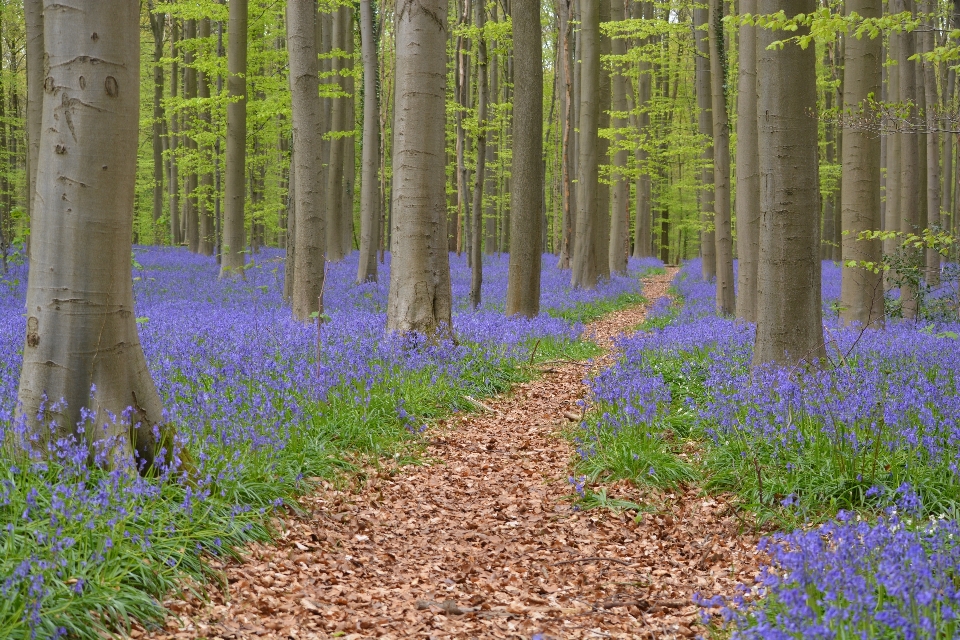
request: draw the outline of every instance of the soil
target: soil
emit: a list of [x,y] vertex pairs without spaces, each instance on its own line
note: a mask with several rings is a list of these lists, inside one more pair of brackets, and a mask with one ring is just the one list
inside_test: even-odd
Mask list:
[[[685,638],[704,633],[692,594],[732,594],[737,583],[751,584],[758,571],[757,536],[744,526],[726,497],[704,495],[696,486],[672,493],[643,490],[623,481],[607,487],[608,495],[655,507],[652,513],[577,510],[569,472],[575,451],[566,434],[581,416],[588,372],[613,361],[611,338],[639,326],[646,313],[642,306],[612,314],[586,328],[609,352],[593,363],[551,362],[543,376],[500,397],[477,400],[477,412],[443,421],[426,433],[427,453],[424,465],[382,468],[371,472],[362,486],[344,489],[329,485],[302,500],[305,516],[289,515],[282,524],[282,537],[271,545],[253,545],[244,561],[222,566],[229,589],[209,591],[207,601],[195,598],[165,602],[171,612],[165,631],[148,633],[134,629],[133,637],[172,638],[544,638]],[[646,280],[645,295],[651,304],[666,294],[674,271]]]

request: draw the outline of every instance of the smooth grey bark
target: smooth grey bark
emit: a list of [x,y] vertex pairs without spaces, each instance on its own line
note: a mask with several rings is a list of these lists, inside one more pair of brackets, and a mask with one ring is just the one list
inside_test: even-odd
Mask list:
[[[171,245],[178,246],[183,242],[180,220],[179,181],[178,149],[180,141],[180,112],[175,110],[171,113],[170,126],[168,137],[168,145],[170,152],[170,157],[168,183],[168,193],[170,218]],[[178,20],[171,16],[171,57],[173,61],[171,67],[170,93],[172,98],[176,98],[179,94],[180,75],[178,62],[180,33]]]
[[106,446],[106,459],[91,454],[92,461],[109,467],[138,456],[138,464],[151,465],[161,443],[153,434],[163,421],[161,402],[149,372],[138,337],[132,287],[131,257],[139,118],[140,61],[139,5],[125,0],[105,0],[68,7],[59,0],[46,0],[44,5],[48,87],[44,99],[33,225],[33,238],[27,300],[27,330],[18,395],[17,420],[24,420],[28,435],[39,436],[39,443],[18,442],[46,456],[46,442],[72,436]]
[[301,322],[310,322],[312,314],[321,312],[325,272],[325,232],[322,200],[325,196],[319,178],[321,174],[321,109],[315,24],[317,17],[314,0],[289,0],[287,8],[287,46],[289,61],[289,79],[292,101],[293,147],[291,177],[291,189],[294,193],[295,227],[293,260],[292,307],[294,317]]
[[[194,166],[188,172],[185,179],[185,183],[182,214],[186,230],[186,242],[189,250],[193,253],[199,253],[199,224],[197,194],[198,180],[197,170]],[[191,42],[185,47],[184,64],[184,99],[195,102],[198,95],[198,82],[194,50],[196,46],[197,30],[196,20],[186,20],[184,26],[184,39]],[[184,131],[184,143],[187,148],[195,152],[198,146],[193,133],[197,113],[192,109],[185,112]]]
[[[611,230],[611,186],[606,179],[598,184],[597,211],[598,219],[597,232],[594,238],[594,253],[597,257],[600,280],[610,279],[611,273],[608,256]],[[609,130],[611,123],[612,90],[611,73],[601,62],[610,56],[612,51],[611,37],[601,30],[600,39],[600,56],[601,60],[599,84],[599,100],[600,104],[598,128],[602,130]],[[610,165],[610,140],[606,137],[600,137],[598,132],[598,162],[604,165]],[[601,25],[611,21],[611,4],[605,0],[599,0],[599,17]]]
[[559,31],[559,53],[560,67],[558,71],[562,77],[561,88],[560,112],[562,131],[561,184],[562,214],[558,268],[569,269],[572,253],[572,244],[575,203],[573,199],[572,184],[576,171],[572,143],[574,123],[573,96],[573,48],[570,43],[572,33],[571,16],[571,0],[557,0]]
[[[458,104],[456,132],[457,174],[457,254],[466,249],[468,256],[468,262],[471,262],[469,245],[467,241],[469,237],[469,215],[470,205],[468,197],[469,172],[466,165],[467,141],[464,125],[465,113],[469,107],[470,87],[470,67],[468,59],[469,40],[463,34],[457,38],[457,100]],[[471,23],[472,8],[471,0],[462,0],[458,5],[461,28]]]
[[[197,200],[197,204],[199,223],[199,254],[206,256],[213,256],[216,242],[215,223],[213,207],[213,198],[215,194],[213,169],[214,165],[214,150],[209,144],[205,144],[202,149],[202,156],[204,160],[199,178],[199,192]],[[206,131],[210,131],[211,119],[210,101],[211,95],[211,78],[206,72],[200,71],[198,75],[198,94],[201,104],[201,110],[199,117],[203,124]],[[202,18],[199,24],[199,38],[206,40],[211,37],[211,20],[207,18]]]
[[354,200],[356,193],[356,104],[356,83],[353,73],[355,69],[355,51],[354,32],[355,18],[353,6],[341,6],[344,31],[343,37],[345,57],[343,69],[347,71],[343,79],[344,92],[348,95],[344,98],[346,111],[344,130],[348,133],[344,139],[343,170],[343,189],[341,214],[342,216],[340,246],[345,255],[349,255],[354,250]]
[[[911,133],[901,136],[900,151],[900,231],[904,233],[915,233],[918,229],[920,218],[920,161],[918,136]],[[902,32],[894,36],[899,40],[898,56],[900,100],[904,106],[904,117],[911,125],[915,123],[917,116],[917,74],[916,63],[910,59],[916,52],[915,33]],[[915,318],[917,311],[917,291],[907,283],[899,288],[904,318]],[[909,0],[899,0],[898,7],[899,11],[913,11],[913,3]],[[921,256],[910,256],[913,260],[921,261]]]
[[536,317],[539,312],[542,257],[540,249],[544,179],[542,158],[543,152],[543,85],[542,32],[540,26],[540,4],[538,0],[513,0],[512,9],[514,52],[514,81],[513,192],[510,241],[510,256],[506,305],[506,314]]
[[[737,317],[749,322],[757,322],[757,291],[760,215],[760,174],[758,140],[757,91],[757,26],[742,24],[739,28],[738,59],[739,66],[736,165],[736,219],[738,274]],[[757,0],[740,0],[740,14],[756,14]]]
[[395,332],[417,332],[430,336],[452,331],[452,295],[446,238],[445,153],[445,129],[447,10],[447,0],[398,0],[396,11],[396,89],[392,233],[393,253],[387,314],[387,330]]
[[[836,210],[833,194],[822,198],[822,223],[821,246],[821,259],[826,260],[833,260],[835,245],[840,239],[835,237],[835,216],[840,214]],[[836,159],[836,145],[834,128],[830,122],[825,122],[824,127],[824,159],[827,165],[833,165]],[[833,91],[828,88],[824,91],[824,106],[827,111],[832,110],[834,106]],[[830,69],[832,63],[828,45],[825,49],[823,64],[825,68]]]
[[[616,115],[613,119],[613,127],[617,130],[613,163],[614,171],[612,178],[614,183],[613,188],[610,240],[608,249],[609,269],[612,273],[622,274],[626,272],[628,258],[630,254],[629,228],[630,218],[630,188],[626,173],[628,158],[628,153],[623,132],[628,126],[627,114],[627,90],[626,79],[621,70],[615,70],[612,76],[612,110]],[[625,19],[624,0],[609,0],[611,4],[611,20],[620,22]],[[617,38],[611,42],[611,51],[614,56],[624,56],[627,52],[627,44],[623,38]]]
[[149,20],[154,41],[153,56],[153,110],[152,137],[153,163],[153,205],[152,216],[155,228],[155,234],[159,230],[156,226],[163,213],[165,196],[164,187],[163,141],[163,128],[164,114],[162,103],[164,88],[164,78],[163,67],[161,63],[164,51],[164,36],[166,24],[166,16],[162,13],[155,13],[154,0],[149,0],[148,5]]
[[295,274],[296,252],[296,156],[295,151],[291,147],[290,154],[290,166],[287,197],[287,221],[285,249],[286,253],[284,264],[284,274],[283,297],[284,301],[292,304],[293,289]]
[[698,128],[700,135],[706,138],[701,156],[702,161],[700,199],[701,221],[701,244],[702,274],[705,280],[713,280],[716,276],[716,243],[713,229],[714,219],[714,160],[712,100],[708,27],[708,8],[699,6],[693,10],[696,47],[695,71],[696,75],[696,93],[698,112]]
[[719,315],[728,316],[735,314],[735,286],[733,266],[733,244],[731,222],[730,154],[729,125],[724,87],[726,79],[726,73],[722,63],[723,51],[722,0],[709,0],[708,41],[710,47],[712,128],[714,143],[714,226],[716,279],[716,308]]
[[[891,119],[898,131],[888,136],[887,151],[884,231],[899,231],[901,226],[901,206],[900,202],[901,184],[901,145],[903,134],[899,133],[900,126],[895,107],[891,109]],[[887,67],[887,102],[895,105],[900,102],[900,64],[894,64]],[[894,61],[899,60],[900,39],[895,33],[889,36],[888,58]],[[895,238],[883,241],[883,254],[892,255],[897,251],[898,243]],[[897,0],[889,0],[889,13],[898,13]],[[889,288],[892,282],[889,278],[884,285]]]
[[221,276],[242,275],[245,264],[245,219],[244,215],[245,195],[246,129],[246,97],[248,0],[230,0],[229,7],[227,59],[228,63],[227,92],[230,99],[227,108],[227,126]]
[[[940,155],[940,145],[937,131],[938,127],[937,108],[940,103],[937,84],[937,75],[934,63],[923,58],[922,63],[924,81],[926,129],[926,191],[927,195],[926,228],[941,228]],[[932,0],[924,0],[921,11],[928,17],[924,20],[926,29],[921,32],[921,51],[925,54],[933,53],[935,47],[934,22],[930,17],[936,7]],[[929,249],[926,253],[926,280],[929,285],[934,286],[940,283],[940,268],[941,256],[935,249]]]
[[[821,309],[821,281],[819,209],[818,130],[817,110],[816,61],[814,47],[802,48],[794,42],[788,42],[782,48],[768,49],[769,44],[785,37],[785,33],[762,29],[758,33],[758,83],[759,145],[761,180],[761,217],[757,307],[758,317],[753,360],[754,367],[772,362],[786,367],[805,362],[816,366],[825,355]],[[759,0],[758,9],[760,14],[772,14],[782,9],[789,15],[814,12],[816,0]],[[789,37],[806,34],[810,29],[802,27],[796,32],[789,32]]]
[[596,2],[583,2],[580,7],[581,16],[580,37],[582,56],[580,66],[580,105],[578,138],[579,156],[579,168],[577,189],[577,209],[572,284],[578,288],[594,289],[600,280],[600,257],[597,253],[597,238],[601,236],[600,212],[598,208],[599,184],[599,143],[598,139],[600,102],[600,12]]
[[[487,136],[486,143],[486,162],[488,175],[484,183],[484,226],[485,230],[484,253],[492,254],[505,248],[498,242],[501,236],[498,232],[498,188],[500,183],[499,174],[496,170],[498,159],[499,126],[491,129]],[[499,101],[499,62],[496,54],[489,54],[488,59],[488,75],[489,79],[488,94],[488,112],[490,102],[495,103]],[[497,23],[497,16],[496,5],[491,5],[491,20]],[[488,47],[488,51],[497,48],[497,41],[492,41]],[[498,106],[493,105],[495,114]]]
[[[842,129],[842,181],[840,211],[843,227],[849,233],[841,238],[845,262],[881,264],[882,246],[880,240],[860,240],[860,232],[880,230],[882,223],[880,211],[881,185],[881,142],[874,132],[861,128],[847,127]],[[873,119],[874,111],[869,97],[881,95],[882,38],[871,39],[865,35],[861,40],[851,36],[845,46],[842,114],[855,118]],[[864,326],[882,327],[884,319],[884,295],[882,275],[871,270],[843,265],[841,287],[841,318],[845,324],[859,323]],[[878,18],[883,14],[882,0],[847,0],[846,11],[867,18]]]
[[477,132],[476,141],[477,157],[473,190],[471,247],[471,306],[475,309],[480,307],[481,299],[483,264],[482,256],[484,239],[483,230],[483,197],[486,175],[486,157],[488,89],[488,68],[486,39],[483,34],[485,24],[486,10],[484,2],[476,2],[475,25],[479,34],[477,46]]
[[[637,258],[650,257],[654,255],[652,240],[652,181],[647,165],[648,153],[644,147],[638,144],[635,149],[635,160],[639,171],[635,184],[636,195],[635,206],[635,227],[633,256]],[[647,110],[652,96],[652,69],[649,61],[640,61],[637,94],[637,110],[631,109],[633,126],[645,136],[649,136],[650,124],[650,116]],[[653,20],[653,4],[649,2],[638,2],[633,3],[632,16],[635,19]]]
[[376,281],[378,277],[377,264],[377,252],[380,242],[380,203],[379,184],[381,143],[379,129],[378,59],[374,30],[372,0],[360,0],[360,24],[364,90],[364,99],[360,209],[361,224],[360,251],[357,282]]
[[25,0],[23,5],[26,43],[27,102],[26,115],[27,139],[28,150],[27,157],[27,213],[32,219],[33,203],[36,192],[36,180],[38,169],[41,132],[41,124],[44,95],[44,81],[47,75],[45,49],[44,18],[43,14],[44,0]]
[[[340,262],[347,256],[342,243],[344,218],[343,210],[345,138],[338,134],[346,129],[347,121],[347,106],[345,97],[335,97],[330,99],[330,129],[334,134],[329,143],[329,157],[327,161],[326,192],[324,196],[327,205],[326,226],[327,259],[332,262]],[[331,41],[334,52],[343,51],[345,46],[344,8],[340,7],[333,15]],[[338,92],[342,91],[342,77],[340,73],[345,66],[342,56],[336,56],[331,60],[332,83]]]
[[[942,211],[949,214],[953,212],[954,187],[953,172],[954,155],[953,146],[953,135],[948,133],[943,135],[943,153],[942,194],[941,198],[942,206]],[[953,107],[956,82],[956,69],[950,68],[947,74],[946,90],[943,95],[942,104],[945,114],[950,112]],[[948,129],[950,123],[944,115],[943,129]]]

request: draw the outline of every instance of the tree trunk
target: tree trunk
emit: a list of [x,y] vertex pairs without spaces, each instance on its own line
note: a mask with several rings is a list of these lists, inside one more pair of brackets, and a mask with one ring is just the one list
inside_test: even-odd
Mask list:
[[[943,136],[943,142],[942,207],[942,211],[950,214],[953,210],[954,187],[953,180],[954,153],[953,146],[954,134],[945,132]],[[944,113],[948,114],[952,111],[954,103],[954,95],[956,83],[956,70],[952,68],[947,73],[946,89],[943,96],[943,105]],[[945,115],[942,125],[944,130],[949,130],[951,125]]]
[[[180,110],[174,110],[171,114],[170,127],[168,138],[168,144],[170,155],[168,184],[171,242],[172,246],[179,246],[183,241],[180,220],[178,147],[180,139],[180,122],[181,114]],[[179,94],[179,81],[180,75],[178,61],[179,52],[178,47],[180,36],[178,19],[171,16],[171,54],[172,62],[170,87],[171,91],[171,98],[177,98]]]
[[572,57],[573,49],[570,44],[572,30],[570,22],[571,0],[558,0],[559,44],[560,67],[558,71],[563,79],[560,87],[562,91],[561,104],[562,145],[561,170],[562,223],[558,267],[565,270],[570,268],[575,203],[572,198],[572,183],[575,173],[574,157],[572,151],[572,139],[574,122],[573,115],[573,86]]
[[486,10],[484,2],[476,2],[475,25],[479,34],[478,39],[477,64],[477,92],[478,98],[476,147],[477,151],[477,160],[473,193],[471,261],[472,270],[471,285],[471,306],[475,309],[479,308],[481,303],[482,273],[482,258],[484,237],[483,232],[483,195],[486,176],[486,157],[488,85],[488,71],[486,38],[484,32]]
[[248,0],[230,0],[228,30],[228,67],[227,92],[230,99],[227,108],[226,159],[225,176],[221,276],[242,275],[245,264],[245,222],[244,217],[245,191],[244,187],[246,155],[246,101]]
[[696,46],[696,91],[698,110],[698,128],[701,136],[707,138],[703,143],[700,199],[701,221],[701,242],[702,276],[709,281],[717,276],[715,235],[712,229],[714,222],[714,160],[712,102],[708,24],[708,8],[694,8],[694,19]]
[[103,0],[67,9],[55,0],[45,0],[45,46],[51,90],[45,91],[33,227],[34,236],[27,299],[27,332],[18,396],[17,421],[24,420],[28,436],[39,436],[40,443],[20,442],[45,456],[45,443],[73,436],[106,443],[103,454],[90,454],[94,462],[111,467],[136,455],[144,464],[151,465],[160,443],[153,432],[163,421],[161,402],[149,372],[138,337],[132,287],[131,251],[139,124],[139,5],[122,0]]
[[390,280],[387,327],[389,331],[422,333],[431,336],[452,330],[452,295],[449,268],[449,255],[446,249],[445,178],[444,156],[445,142],[445,103],[447,20],[447,0],[398,0],[396,19],[396,85],[393,208],[393,258]]
[[163,46],[166,23],[165,14],[154,12],[154,1],[149,0],[148,7],[151,30],[154,39],[153,62],[153,78],[154,82],[153,103],[152,143],[153,153],[153,209],[152,214],[155,235],[159,233],[158,221],[162,217],[164,205],[164,184],[163,145],[162,141],[164,114],[162,103],[164,88],[164,80],[163,67],[161,63],[164,51]]
[[[821,198],[822,204],[821,260],[833,260],[834,248],[839,239],[834,237],[834,233],[836,226],[834,218],[840,213],[835,211],[834,198],[832,194]],[[835,148],[835,137],[834,128],[830,122],[824,122],[824,160],[827,165],[833,165],[836,159]],[[827,87],[824,91],[824,107],[828,112],[833,109],[834,105],[833,97],[834,93],[832,87]],[[826,69],[831,69],[831,58],[828,45],[825,49],[823,64]]]
[[[611,227],[608,258],[610,272],[620,274],[626,273],[628,258],[630,254],[629,229],[630,215],[630,188],[626,175],[628,152],[623,132],[628,127],[627,112],[626,80],[621,70],[614,73],[612,79],[612,110],[619,114],[613,121],[613,126],[617,132],[615,140],[613,188]],[[624,0],[608,0],[611,4],[611,19],[618,22],[625,19]],[[614,56],[624,56],[627,52],[626,40],[618,38],[611,42],[611,51]]]
[[322,201],[324,196],[319,181],[321,158],[321,111],[315,22],[317,18],[314,0],[289,0],[287,11],[287,46],[290,66],[289,77],[292,98],[293,156],[291,179],[294,186],[296,219],[295,224],[292,305],[294,317],[303,322],[310,322],[312,314],[321,312],[325,270],[324,247],[325,234]]
[[344,130],[349,133],[343,140],[344,147],[343,160],[343,189],[341,215],[342,213],[340,247],[345,256],[351,254],[354,248],[354,200],[356,189],[356,84],[354,76],[355,69],[354,10],[352,6],[342,6],[340,10],[342,14],[343,26],[343,49],[346,55],[342,68],[348,72],[343,79],[344,92],[348,95],[344,98],[345,108],[345,121]]
[[284,264],[284,274],[283,297],[284,301],[292,304],[293,291],[295,279],[296,249],[296,152],[291,148],[287,203],[286,254]]
[[[918,229],[920,217],[919,197],[920,193],[920,177],[919,168],[920,162],[918,136],[911,133],[902,136],[900,147],[900,231],[904,233],[915,233]],[[905,108],[905,118],[909,124],[914,125],[917,117],[917,82],[916,63],[909,59],[916,53],[915,34],[902,32],[894,36],[899,40],[898,57],[900,98]],[[917,290],[908,282],[904,282],[900,288],[900,293],[904,318],[915,318],[917,313]],[[910,261],[918,266],[922,259],[918,252],[906,250]],[[912,12],[912,4],[911,0],[899,0],[899,10]]]
[[[887,150],[885,213],[884,230],[895,232],[900,230],[901,224],[900,194],[901,190],[901,145],[904,135],[898,132],[888,136]],[[900,64],[887,66],[887,103],[895,105],[900,102]],[[889,36],[888,59],[899,60],[900,38],[895,32]],[[896,251],[899,243],[895,239],[883,240],[883,254],[892,256]],[[891,108],[891,120],[899,131],[900,125],[895,108]],[[890,13],[898,13],[897,0],[890,0],[889,7]],[[892,279],[887,279],[885,287],[889,288],[892,284]]]
[[[492,168],[487,169],[488,175],[484,181],[484,253],[492,254],[498,251],[498,215],[496,198],[499,174],[496,172],[498,147],[497,147],[499,128],[491,128],[486,137],[486,164]],[[489,81],[488,90],[488,113],[490,101],[497,102],[499,98],[499,68],[497,56],[493,54],[488,56],[487,68]],[[496,2],[491,7],[491,19],[495,24],[497,20]],[[494,41],[487,47],[495,51],[498,44]],[[499,122],[494,116],[493,122]],[[495,104],[494,109],[495,115],[497,108]]]
[[[206,143],[202,149],[203,167],[199,178],[200,186],[197,203],[199,222],[199,254],[206,256],[214,256],[215,240],[215,224],[213,206],[214,189],[213,160],[213,147]],[[201,106],[200,119],[203,123],[204,131],[209,131],[211,127],[211,79],[208,73],[201,71],[198,75],[198,94]],[[199,24],[199,37],[204,40],[211,38],[211,22],[209,18],[202,18]]]
[[[195,161],[190,163],[191,168],[186,177],[186,181],[183,205],[183,214],[186,225],[186,238],[188,249],[193,253],[199,253],[199,224],[197,194],[198,178]],[[194,49],[197,37],[196,20],[186,20],[184,27],[184,39],[190,41],[184,56],[184,99],[195,101],[198,96],[198,85]],[[195,137],[195,121],[198,115],[194,107],[185,111],[185,138],[184,143],[195,157],[198,146]]]
[[597,240],[602,231],[598,207],[599,185],[599,145],[598,136],[600,103],[600,13],[598,3],[584,1],[581,5],[580,35],[582,51],[580,70],[580,105],[578,142],[580,163],[577,190],[578,205],[572,283],[576,287],[590,289],[595,288],[600,278],[600,257],[597,253]]
[[378,85],[377,80],[378,68],[377,47],[374,33],[373,0],[360,0],[360,22],[364,88],[364,102],[360,209],[361,223],[361,245],[357,279],[358,283],[377,280],[377,250],[380,244],[379,167],[380,150]]
[[[871,131],[850,127],[842,129],[842,180],[840,212],[843,228],[849,233],[842,238],[844,260],[879,264],[882,258],[882,247],[880,240],[859,240],[858,235],[865,231],[877,231],[881,229],[880,202],[881,190],[880,139]],[[874,112],[870,99],[881,94],[882,38],[850,38],[845,47],[843,95],[842,109],[845,116],[870,118]],[[841,296],[841,317],[844,323],[877,327],[882,326],[884,318],[883,276],[871,270],[843,265]],[[878,18],[883,14],[882,0],[847,0],[846,10],[848,14],[855,13],[865,18]]]
[[[330,121],[330,129],[334,134],[329,143],[330,154],[327,163],[327,175],[325,199],[327,204],[326,227],[327,259],[332,262],[341,262],[346,256],[342,243],[344,218],[343,211],[344,160],[345,138],[336,135],[346,129],[347,119],[347,108],[346,99],[342,97],[331,98]],[[331,43],[333,51],[343,51],[345,43],[344,7],[339,7],[333,15]],[[333,76],[332,83],[336,91],[342,92],[342,77],[340,72],[345,66],[343,58],[337,56],[331,60],[331,69]]]
[[[941,229],[940,157],[939,153],[940,149],[936,131],[938,127],[937,108],[940,103],[937,88],[937,76],[934,64],[931,60],[923,60],[925,101],[926,128],[928,132],[926,148],[927,168],[927,228]],[[935,250],[931,249],[926,252],[926,280],[929,285],[936,286],[940,281],[940,254]],[[923,53],[932,53],[935,47],[934,28],[933,20],[929,17],[924,20],[927,28],[921,34]],[[935,10],[935,3],[930,0],[925,0],[922,11],[928,16]]]
[[[819,209],[818,133],[817,108],[816,61],[814,47],[803,49],[794,42],[788,42],[782,48],[770,50],[769,45],[778,39],[810,33],[808,28],[802,27],[796,32],[784,33],[763,29],[758,33],[758,97],[761,201],[760,258],[758,273],[757,329],[753,360],[755,366],[771,363],[788,366],[803,362],[816,365],[825,355],[821,310],[821,265],[819,257],[819,218],[811,213]],[[783,8],[788,16],[814,12],[816,0],[759,0],[759,14],[772,14]]]
[[[597,257],[600,280],[609,279],[611,273],[609,261],[609,248],[611,229],[611,187],[606,179],[598,183],[597,214],[597,233],[594,237],[594,252]],[[601,64],[600,69],[598,126],[600,130],[607,130],[611,127],[612,85],[610,72]],[[603,165],[610,165],[610,139],[598,136],[598,162]],[[601,30],[599,42],[601,62],[612,54],[611,37]],[[599,18],[601,24],[609,23],[611,18],[611,5],[607,0],[599,0]]]
[[730,201],[730,167],[729,126],[724,88],[726,83],[725,59],[723,49],[722,0],[710,0],[708,29],[710,52],[711,81],[714,151],[714,227],[717,283],[716,290],[716,308],[719,315],[729,316],[735,313],[735,285],[733,267],[733,252]]
[[[648,153],[639,143],[634,150],[638,173],[635,183],[636,197],[634,250],[633,256],[637,258],[650,257],[654,255],[652,243],[652,183],[648,165]],[[634,116],[635,128],[649,140],[650,116],[647,110],[652,94],[651,64],[647,61],[641,61],[638,75],[637,112]],[[633,4],[632,18],[637,19],[653,20],[653,2],[634,2]]]
[[[457,41],[457,101],[458,105],[457,116],[457,138],[456,142],[457,164],[457,205],[458,209],[457,236],[457,249],[458,255],[464,248],[469,220],[469,205],[467,193],[468,187],[468,171],[466,165],[466,137],[464,125],[465,112],[468,108],[469,96],[469,82],[470,76],[467,52],[469,46],[467,37],[460,35]],[[469,25],[471,18],[471,0],[458,0],[458,8],[460,12],[460,27]],[[466,246],[468,254],[470,249]]]
[[[738,55],[739,59],[737,138],[736,159],[736,199],[738,278],[737,317],[749,322],[757,322],[757,277],[759,246],[760,208],[760,173],[758,144],[757,87],[757,27],[744,24],[739,27]],[[756,14],[757,0],[740,0],[740,14]]]
[[47,75],[46,67],[44,23],[44,0],[24,0],[24,14],[26,45],[27,89],[27,107],[26,120],[28,152],[27,157],[27,214],[32,218],[36,188],[40,147],[41,124],[44,96],[44,82]]
[[513,214],[511,218],[510,255],[506,311],[507,315],[519,314],[533,318],[539,314],[541,270],[542,262],[540,244],[542,218],[540,214],[543,196],[543,85],[542,34],[540,26],[540,3],[536,0],[513,0],[512,12],[515,68],[513,163]]

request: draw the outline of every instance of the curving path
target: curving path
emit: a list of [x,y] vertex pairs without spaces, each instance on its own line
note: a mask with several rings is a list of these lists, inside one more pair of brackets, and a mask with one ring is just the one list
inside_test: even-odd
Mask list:
[[[459,416],[431,430],[428,464],[385,470],[370,478],[359,492],[326,489],[302,500],[308,516],[288,518],[283,538],[273,546],[255,546],[244,563],[225,566],[230,593],[212,592],[210,602],[170,600],[171,617],[165,632],[148,635],[158,638],[529,638],[680,638],[697,636],[698,609],[689,601],[692,592],[731,593],[736,582],[751,583],[758,563],[755,536],[741,532],[732,508],[723,499],[702,497],[696,487],[679,494],[645,493],[620,482],[609,490],[616,496],[659,505],[660,510],[635,523],[632,517],[601,510],[582,512],[572,509],[568,468],[574,450],[560,433],[580,412],[577,402],[586,396],[584,364],[560,364],[533,383],[517,385],[509,395],[483,401],[484,412]],[[609,348],[610,338],[641,323],[646,310],[640,307],[613,314],[588,327]],[[648,279],[644,292],[651,303],[666,293],[673,273]]]

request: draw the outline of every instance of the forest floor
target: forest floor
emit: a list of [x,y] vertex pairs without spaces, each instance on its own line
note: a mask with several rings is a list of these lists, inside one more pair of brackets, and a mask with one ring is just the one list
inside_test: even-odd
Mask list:
[[[424,433],[427,453],[421,466],[380,466],[351,488],[329,486],[302,499],[303,514],[287,516],[276,544],[251,546],[243,561],[218,565],[225,573],[228,590],[211,587],[208,601],[193,597],[165,602],[172,613],[163,632],[132,631],[133,637],[170,638],[544,638],[680,638],[698,635],[699,610],[690,599],[695,592],[732,595],[738,583],[751,584],[759,570],[758,537],[723,496],[706,496],[695,486],[674,493],[637,488],[623,481],[606,488],[610,496],[650,507],[647,513],[576,509],[569,471],[575,448],[566,435],[579,419],[587,392],[584,377],[613,360],[612,337],[635,329],[645,318],[645,306],[614,313],[586,327],[607,353],[591,363],[551,362],[537,381],[517,385],[506,395],[478,401],[478,413],[459,414]],[[667,294],[675,269],[666,275],[647,278],[644,293],[650,305]]]

